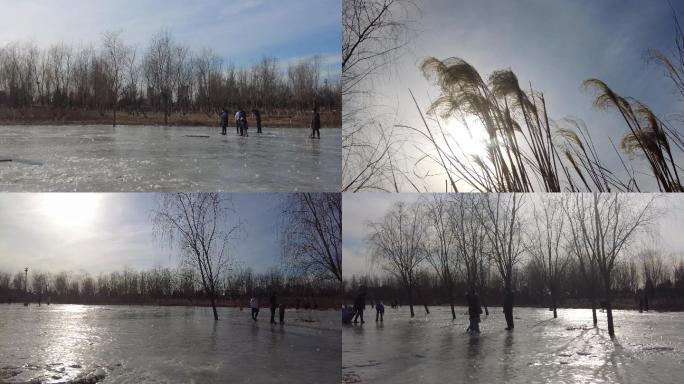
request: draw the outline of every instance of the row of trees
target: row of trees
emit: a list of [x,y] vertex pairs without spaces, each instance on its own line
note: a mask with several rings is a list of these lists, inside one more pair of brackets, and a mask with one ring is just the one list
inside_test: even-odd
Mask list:
[[[678,260],[652,249],[647,249],[640,252],[634,257],[616,264],[613,279],[614,296],[621,306],[635,309],[641,300],[648,299],[652,309],[684,309],[684,303],[681,299],[684,295],[684,260]],[[550,292],[547,285],[543,268],[538,261],[532,258],[526,258],[514,271],[513,289],[516,293],[516,302],[521,305],[538,306],[554,309]],[[347,299],[352,299],[363,287],[371,300],[377,300],[406,302],[406,292],[399,281],[391,274],[380,275],[365,274],[352,276],[344,280],[344,291]],[[590,289],[582,273],[579,262],[574,258],[569,258],[557,282],[556,305],[566,307],[581,307],[589,304]],[[449,304],[449,300],[441,284],[440,276],[432,269],[426,266],[417,272],[417,284],[427,305]],[[490,303],[490,298],[503,297],[504,290],[496,273],[485,264],[484,275],[486,279],[479,292],[485,307]],[[457,273],[454,283],[454,303],[465,304],[464,294],[469,288],[465,277]]]
[[162,243],[178,255],[180,268],[174,270],[160,268],[139,272],[127,268],[122,271],[99,275],[96,279],[84,273],[78,274],[61,272],[55,275],[32,272],[30,284],[26,284],[24,274],[0,273],[0,297],[4,294],[11,298],[28,291],[39,299],[47,296],[66,301],[112,301],[135,302],[170,298],[189,299],[200,297],[211,302],[215,320],[218,320],[217,304],[219,300],[239,298],[249,295],[262,296],[277,291],[284,295],[337,297],[342,279],[342,265],[341,244],[342,225],[341,193],[307,193],[289,194],[281,200],[282,268],[275,268],[264,274],[255,274],[249,269],[242,268],[231,251],[242,238],[244,229],[243,222],[234,208],[230,194],[212,193],[170,193],[158,195],[151,219],[155,234]]
[[[127,267],[122,270],[93,276],[85,272],[64,271],[56,273],[37,271],[29,271],[27,285],[25,271],[18,271],[13,274],[0,270],[0,297],[9,300],[19,301],[25,299],[26,292],[34,299],[68,303],[139,303],[156,302],[173,299],[190,300],[205,300],[207,297],[195,270],[187,267],[170,268],[166,267],[156,267],[146,270],[137,271]],[[264,273],[255,273],[249,268],[221,276],[216,287],[219,299],[244,302],[251,295],[266,298],[275,290],[285,296],[311,297],[332,296],[337,293],[337,287],[320,280],[310,279],[300,276],[286,275],[281,270],[274,268]]]
[[[211,193],[174,193],[160,195],[152,221],[158,237],[167,241],[178,253],[182,264],[194,270],[205,294],[211,302],[215,320],[219,320],[215,302],[220,295],[221,279],[235,269],[235,261],[230,252],[234,244],[241,239],[243,225],[234,208],[229,194]],[[334,292],[338,292],[341,279],[341,235],[342,231],[341,212],[341,193],[300,193],[288,195],[283,202],[281,231],[283,235],[282,257],[290,275],[321,284],[326,287],[334,287]]]
[[[380,220],[370,224],[369,244],[373,260],[398,282],[404,291],[412,315],[415,294],[420,297],[428,310],[423,290],[432,275],[451,307],[455,319],[454,305],[457,286],[464,290],[473,289],[480,292],[504,292],[525,289],[547,293],[555,318],[559,298],[572,288],[575,299],[588,294],[596,324],[596,303],[602,303],[606,308],[609,334],[614,334],[611,307],[616,290],[630,290],[633,295],[639,284],[637,268],[628,262],[639,233],[646,231],[652,223],[655,211],[652,196],[595,193],[554,195],[480,194],[430,195],[413,204],[398,203]],[[652,254],[644,260],[641,277],[652,288],[664,283],[664,265]],[[681,285],[683,267],[678,266],[674,283]],[[568,283],[574,280],[575,287]]]
[[338,79],[321,76],[321,61],[319,56],[288,65],[285,70],[275,57],[265,57],[253,66],[238,68],[226,62],[209,47],[195,52],[189,47],[175,42],[169,31],[163,31],[152,37],[146,49],[140,50],[124,42],[120,32],[104,32],[99,46],[75,47],[61,44],[42,49],[33,44],[11,43],[0,48],[0,107],[24,108],[34,106],[105,111],[112,110],[115,124],[117,109],[123,109],[130,113],[164,112],[165,123],[173,110],[181,113],[196,112],[214,114],[224,107],[233,109],[257,107],[272,111],[282,110],[300,111],[316,106],[341,110],[341,85]]

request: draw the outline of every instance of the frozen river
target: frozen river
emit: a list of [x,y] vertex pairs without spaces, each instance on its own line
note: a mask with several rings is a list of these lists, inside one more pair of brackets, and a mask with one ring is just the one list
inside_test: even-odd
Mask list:
[[337,311],[287,311],[284,325],[269,325],[267,309],[262,309],[258,323],[252,323],[249,312],[221,307],[218,322],[214,322],[210,308],[49,305],[25,307],[5,304],[0,307],[0,383],[160,383],[339,383],[341,370],[340,323]]
[[252,132],[250,137],[239,137],[230,128],[227,136],[221,136],[218,128],[200,127],[103,126],[0,126],[0,191],[108,191],[242,191],[339,191],[341,183],[341,129],[322,129],[320,140],[308,139],[309,130],[294,128],[265,128],[261,137]]
[[616,337],[611,341],[605,328],[605,314],[599,312],[599,328],[592,328],[591,310],[560,309],[558,319],[553,319],[551,312],[543,309],[516,308],[514,314],[516,323],[514,332],[505,332],[505,321],[500,308],[490,308],[490,316],[482,319],[480,336],[470,336],[464,332],[467,327],[466,308],[457,308],[457,319],[452,323],[449,308],[431,308],[431,314],[426,318],[421,307],[416,307],[416,316],[412,321],[405,306],[396,311],[387,307],[384,323],[375,324],[375,311],[366,311],[366,325],[343,326],[343,383],[502,383],[680,383],[684,374],[684,313],[640,313],[633,311],[614,311]]

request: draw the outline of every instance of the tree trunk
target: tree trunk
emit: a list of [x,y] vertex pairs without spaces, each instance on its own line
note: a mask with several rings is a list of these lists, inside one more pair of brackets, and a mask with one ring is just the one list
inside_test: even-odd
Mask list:
[[610,285],[610,277],[608,273],[604,277],[605,299],[605,306],[607,317],[608,332],[611,337],[615,336],[614,335],[614,328],[612,312],[612,301]]
[[116,118],[117,108],[116,103],[113,107],[113,127],[116,127]]
[[210,299],[212,307],[214,317],[215,321],[217,321],[219,320],[217,311],[214,292],[211,292],[210,295]]
[[452,316],[452,320],[455,320],[456,318],[455,310],[454,305],[454,297],[453,292],[450,288],[449,297],[449,299]]
[[607,297],[606,302],[606,311],[607,315],[608,331],[610,336],[613,337],[614,335],[614,328],[612,312],[612,306],[611,299]]
[[551,293],[551,299],[552,303],[553,315],[554,319],[557,318],[557,302],[555,290],[552,290]]
[[164,105],[165,103],[164,110],[164,125],[167,126],[168,126],[169,105],[169,99],[166,95],[164,98]]
[[408,301],[410,309],[410,313],[411,317],[413,317],[415,316],[413,306],[412,288],[408,288]]
[[480,298],[481,306],[484,308],[485,316],[489,316],[488,307],[488,306],[486,303],[484,296],[484,291],[482,288],[480,291],[481,293]]
[[417,292],[420,300],[423,304],[424,308],[426,312],[426,314],[430,314],[430,312],[427,304],[422,295],[422,293],[420,289],[417,289]]

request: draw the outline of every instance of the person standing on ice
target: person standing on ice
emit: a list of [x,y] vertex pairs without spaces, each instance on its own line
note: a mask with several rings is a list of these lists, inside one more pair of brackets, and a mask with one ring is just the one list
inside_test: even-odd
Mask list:
[[315,138],[317,136],[318,139],[320,139],[320,125],[321,127],[320,115],[316,107],[314,107],[312,111],[311,131],[311,138]]
[[474,332],[479,334],[480,332],[479,326],[480,320],[480,315],[482,312],[479,297],[473,288],[466,296],[468,306],[469,320],[470,324],[467,330],[467,332],[473,333]]
[[241,118],[240,123],[241,123],[240,127],[241,132],[241,136],[248,136],[248,124],[246,112],[243,110],[241,110]]
[[506,330],[514,330],[513,310],[514,298],[513,293],[511,289],[507,289],[504,296],[503,309],[507,325]]
[[257,109],[253,109],[252,112],[255,118],[256,126],[258,135],[259,134],[263,133],[262,132],[261,118],[260,111]]
[[239,108],[236,113],[235,116],[236,132],[239,136],[240,134],[240,124],[241,108]]
[[247,131],[248,128],[246,112],[241,107],[236,114],[236,122],[238,134],[241,136],[248,136]]
[[355,314],[353,322],[358,323],[359,316],[361,320],[361,324],[365,323],[363,316],[363,312],[365,308],[366,303],[365,302],[365,292],[361,291],[357,296],[354,303],[354,310]]
[[284,323],[285,313],[285,308],[286,308],[284,303],[281,303],[279,306],[279,323],[282,324]]
[[278,309],[278,303],[277,296],[276,292],[273,292],[270,298],[270,304],[271,320],[271,324],[276,324],[275,318],[277,307]]
[[258,300],[256,297],[251,297],[250,300],[251,316],[254,321],[257,321],[257,319],[259,311],[259,307]]
[[383,322],[384,310],[385,312],[384,304],[381,302],[383,301],[378,301],[378,302],[375,307],[376,307],[376,322],[378,322],[378,318],[380,322]]
[[220,115],[221,125],[222,131],[222,135],[226,135],[227,134],[228,114],[228,113],[225,107],[224,107]]

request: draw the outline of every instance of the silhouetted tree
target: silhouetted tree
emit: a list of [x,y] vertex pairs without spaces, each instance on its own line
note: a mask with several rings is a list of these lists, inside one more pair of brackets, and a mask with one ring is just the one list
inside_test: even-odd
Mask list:
[[219,290],[218,283],[222,274],[228,268],[230,261],[228,249],[232,241],[236,240],[240,226],[239,222],[230,206],[230,201],[223,198],[217,193],[172,193],[160,195],[158,206],[153,219],[157,233],[160,237],[176,242],[182,260],[199,272],[202,286],[211,302],[215,320],[219,320],[216,308],[216,300]]

